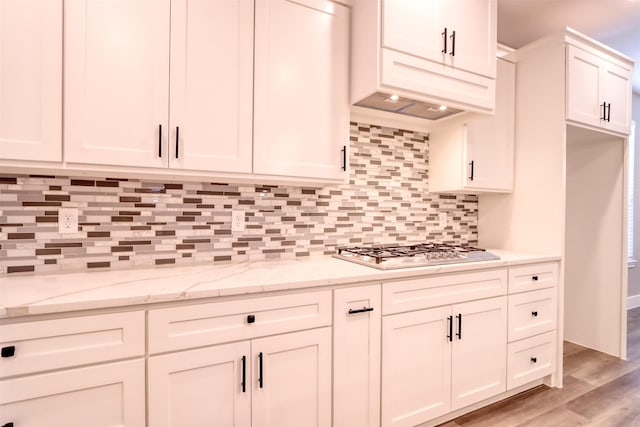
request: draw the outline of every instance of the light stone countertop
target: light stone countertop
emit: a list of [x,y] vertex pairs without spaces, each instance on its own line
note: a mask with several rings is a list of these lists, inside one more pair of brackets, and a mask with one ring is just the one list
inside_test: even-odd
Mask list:
[[314,258],[301,260],[251,261],[209,266],[205,265],[164,267],[142,269],[33,275],[7,276],[0,277],[0,318],[134,305],[256,293],[376,281],[382,281],[436,274],[502,267],[514,265],[553,261],[558,261],[561,257],[550,255],[535,255],[494,250],[489,250],[501,258],[497,260],[426,267],[417,267],[385,271],[330,257]]

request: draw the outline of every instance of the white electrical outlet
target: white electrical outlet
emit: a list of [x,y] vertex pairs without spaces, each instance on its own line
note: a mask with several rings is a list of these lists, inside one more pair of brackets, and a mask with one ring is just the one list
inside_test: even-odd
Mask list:
[[78,208],[60,208],[58,211],[58,217],[59,233],[63,234],[70,233],[78,233]]
[[439,212],[439,227],[441,228],[445,228],[447,225],[447,213],[445,212]]
[[234,210],[233,212],[232,210],[231,227],[231,231],[234,232],[244,231],[245,229],[245,213],[244,211],[240,211]]

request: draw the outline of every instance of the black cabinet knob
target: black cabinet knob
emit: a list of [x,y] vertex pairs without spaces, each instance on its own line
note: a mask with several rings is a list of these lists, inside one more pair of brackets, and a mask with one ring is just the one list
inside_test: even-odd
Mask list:
[[537,357],[531,357],[531,359],[530,359],[532,363],[537,363]]
[[8,422],[10,423],[6,423],[1,426],[3,427],[14,427],[14,423],[12,422]]
[[532,311],[531,314],[532,317],[537,317],[538,315],[538,311]]
[[249,323],[250,324],[255,322],[255,315],[252,314],[247,316],[247,323]]
[[[2,347],[1,352],[1,357],[4,358],[13,357],[15,354],[15,346],[5,346],[7,347]],[[4,427],[6,426],[1,426]]]
[[537,275],[533,275],[532,278],[533,281],[538,281],[538,279],[539,279]]

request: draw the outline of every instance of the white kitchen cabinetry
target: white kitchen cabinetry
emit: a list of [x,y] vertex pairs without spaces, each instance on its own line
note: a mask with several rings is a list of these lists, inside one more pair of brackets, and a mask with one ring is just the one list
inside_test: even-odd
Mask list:
[[[382,426],[414,426],[506,391],[507,305],[507,271],[503,269],[423,278],[383,284],[382,357]],[[443,305],[436,308],[428,308],[435,305]]]
[[474,117],[451,124],[443,124],[432,131],[429,136],[429,164],[430,168],[429,185],[429,192],[461,192],[468,193],[491,192],[509,192],[513,190],[515,131],[515,84],[516,64],[500,58],[497,60],[496,101],[495,116],[482,118]]
[[250,172],[251,162],[252,30],[253,12],[251,3],[243,0],[225,2],[207,1],[136,0],[128,2],[101,2],[93,0],[71,0],[65,6],[65,159],[69,162],[148,167],[165,167],[223,171]]
[[145,425],[145,363],[144,358],[116,361],[120,359],[144,356],[144,312],[135,312],[90,316],[0,325],[0,335],[2,350],[0,381],[0,424],[5,425],[12,423],[17,426],[61,426],[76,425],[141,427]]
[[381,302],[380,285],[339,289],[334,290],[333,345],[333,427],[380,427],[380,350],[381,328]]
[[632,66],[608,56],[606,52],[594,50],[587,51],[575,46],[569,45],[567,49],[567,120],[572,121],[626,135],[630,133],[631,115],[631,82]]
[[349,87],[348,83],[349,55],[349,7],[327,0],[258,0],[256,4],[255,37],[254,143],[253,172],[261,174],[337,179],[345,176],[347,155],[346,148],[349,143]]
[[506,335],[507,309],[506,296],[390,316],[383,319],[382,410],[382,426],[413,426],[506,391]]
[[37,0],[1,0],[0,5],[0,56],[2,63],[0,70],[0,159],[51,161],[61,161],[62,137],[62,0],[41,1]]
[[528,382],[542,378],[553,373],[556,367],[557,350],[557,326],[558,306],[557,302],[558,264],[554,263],[544,263],[512,268],[509,271],[508,322],[507,381],[507,389],[512,389]]
[[[327,426],[331,425],[331,328],[331,291],[239,300],[153,310],[149,311],[149,368],[148,389],[150,426],[173,426],[192,425],[189,420],[201,422],[200,411],[203,404],[206,408],[201,416],[217,425],[264,427]],[[169,350],[182,350],[171,354],[153,354]],[[211,391],[202,398],[203,388]],[[211,393],[220,398],[211,400]],[[188,348],[206,346],[192,351]],[[236,341],[228,345],[224,341]]]
[[413,100],[482,112],[492,112],[494,108],[496,65],[496,2],[488,0],[456,1],[433,0],[420,2],[408,0],[355,0],[354,5],[352,79],[352,103],[359,103],[377,92],[386,96],[394,94]]

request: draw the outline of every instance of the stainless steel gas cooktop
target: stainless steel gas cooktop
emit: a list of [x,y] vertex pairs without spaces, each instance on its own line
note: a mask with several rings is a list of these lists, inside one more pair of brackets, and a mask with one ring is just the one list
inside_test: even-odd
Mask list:
[[362,247],[346,247],[338,248],[334,257],[384,270],[412,267],[492,260],[500,259],[499,257],[483,249],[464,245],[456,245],[432,243],[419,243],[400,246],[391,246],[387,245]]

